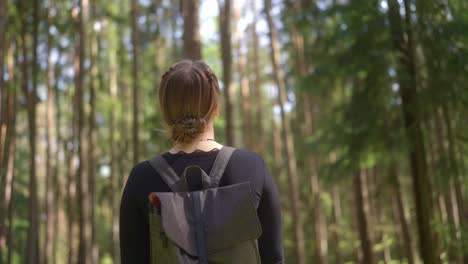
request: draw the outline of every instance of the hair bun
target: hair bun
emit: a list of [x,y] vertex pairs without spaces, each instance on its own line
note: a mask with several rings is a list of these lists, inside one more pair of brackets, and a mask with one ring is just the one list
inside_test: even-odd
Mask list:
[[199,117],[190,116],[186,116],[175,123],[175,125],[173,129],[173,136],[176,140],[181,142],[185,142],[189,141],[193,139],[204,131],[206,125],[206,121],[203,119]]

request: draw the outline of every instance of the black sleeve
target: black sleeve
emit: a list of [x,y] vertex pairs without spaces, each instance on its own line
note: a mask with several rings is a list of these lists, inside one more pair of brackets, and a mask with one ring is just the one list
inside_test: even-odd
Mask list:
[[122,195],[120,209],[120,246],[121,264],[139,263],[149,263],[149,231],[148,222],[145,216],[145,213],[138,200],[142,199],[138,195],[141,191],[140,175],[133,168],[129,176]]
[[283,264],[284,262],[283,237],[282,232],[281,207],[277,188],[273,178],[268,168],[262,158],[264,169],[264,181],[262,194],[258,209],[258,213],[262,228],[263,231],[261,236],[258,240],[259,250],[262,264]]

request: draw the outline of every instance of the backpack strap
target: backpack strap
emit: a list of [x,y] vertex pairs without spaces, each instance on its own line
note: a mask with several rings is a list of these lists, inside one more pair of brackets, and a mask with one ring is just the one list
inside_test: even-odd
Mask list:
[[179,177],[173,169],[162,156],[163,155],[157,155],[157,156],[153,158],[148,160],[148,161],[151,165],[158,173],[161,177],[166,183],[173,192],[177,192],[180,191],[180,186],[178,183],[180,179]]
[[222,177],[229,160],[236,148],[224,145],[220,150],[216,157],[216,158],[210,172],[209,176],[211,179],[211,187],[214,188],[218,187],[220,181]]
[[[161,155],[158,155],[153,158],[149,159],[148,161],[151,165],[158,173],[170,188],[174,192],[178,192],[183,191],[183,187],[180,182],[180,178],[173,169]],[[214,188],[218,186],[232,153],[237,149],[229,146],[223,146],[219,151],[214,162],[209,175],[211,182],[210,187]]]

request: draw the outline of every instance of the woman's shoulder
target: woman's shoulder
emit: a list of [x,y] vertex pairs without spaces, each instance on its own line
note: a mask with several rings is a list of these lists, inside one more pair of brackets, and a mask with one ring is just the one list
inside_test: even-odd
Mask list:
[[232,155],[234,157],[249,160],[254,160],[256,161],[263,160],[262,156],[257,152],[254,150],[243,148],[232,147],[235,149]]
[[262,156],[257,151],[253,150],[240,148],[236,148],[231,157],[232,163],[241,164],[246,167],[255,166],[253,167],[259,168],[266,166],[265,162]]

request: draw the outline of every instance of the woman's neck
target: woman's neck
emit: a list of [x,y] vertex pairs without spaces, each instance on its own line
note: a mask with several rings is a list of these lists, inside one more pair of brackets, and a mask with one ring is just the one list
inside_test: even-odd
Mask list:
[[[204,151],[208,151],[213,149],[214,148],[220,148],[223,146],[222,145],[215,141],[213,125],[211,123],[207,128],[205,132],[204,132],[192,141],[188,143],[183,144],[181,143],[176,144],[168,151],[173,154],[179,152],[179,151],[183,151],[187,153],[190,153],[198,149]],[[211,139],[209,140],[206,139]]]

